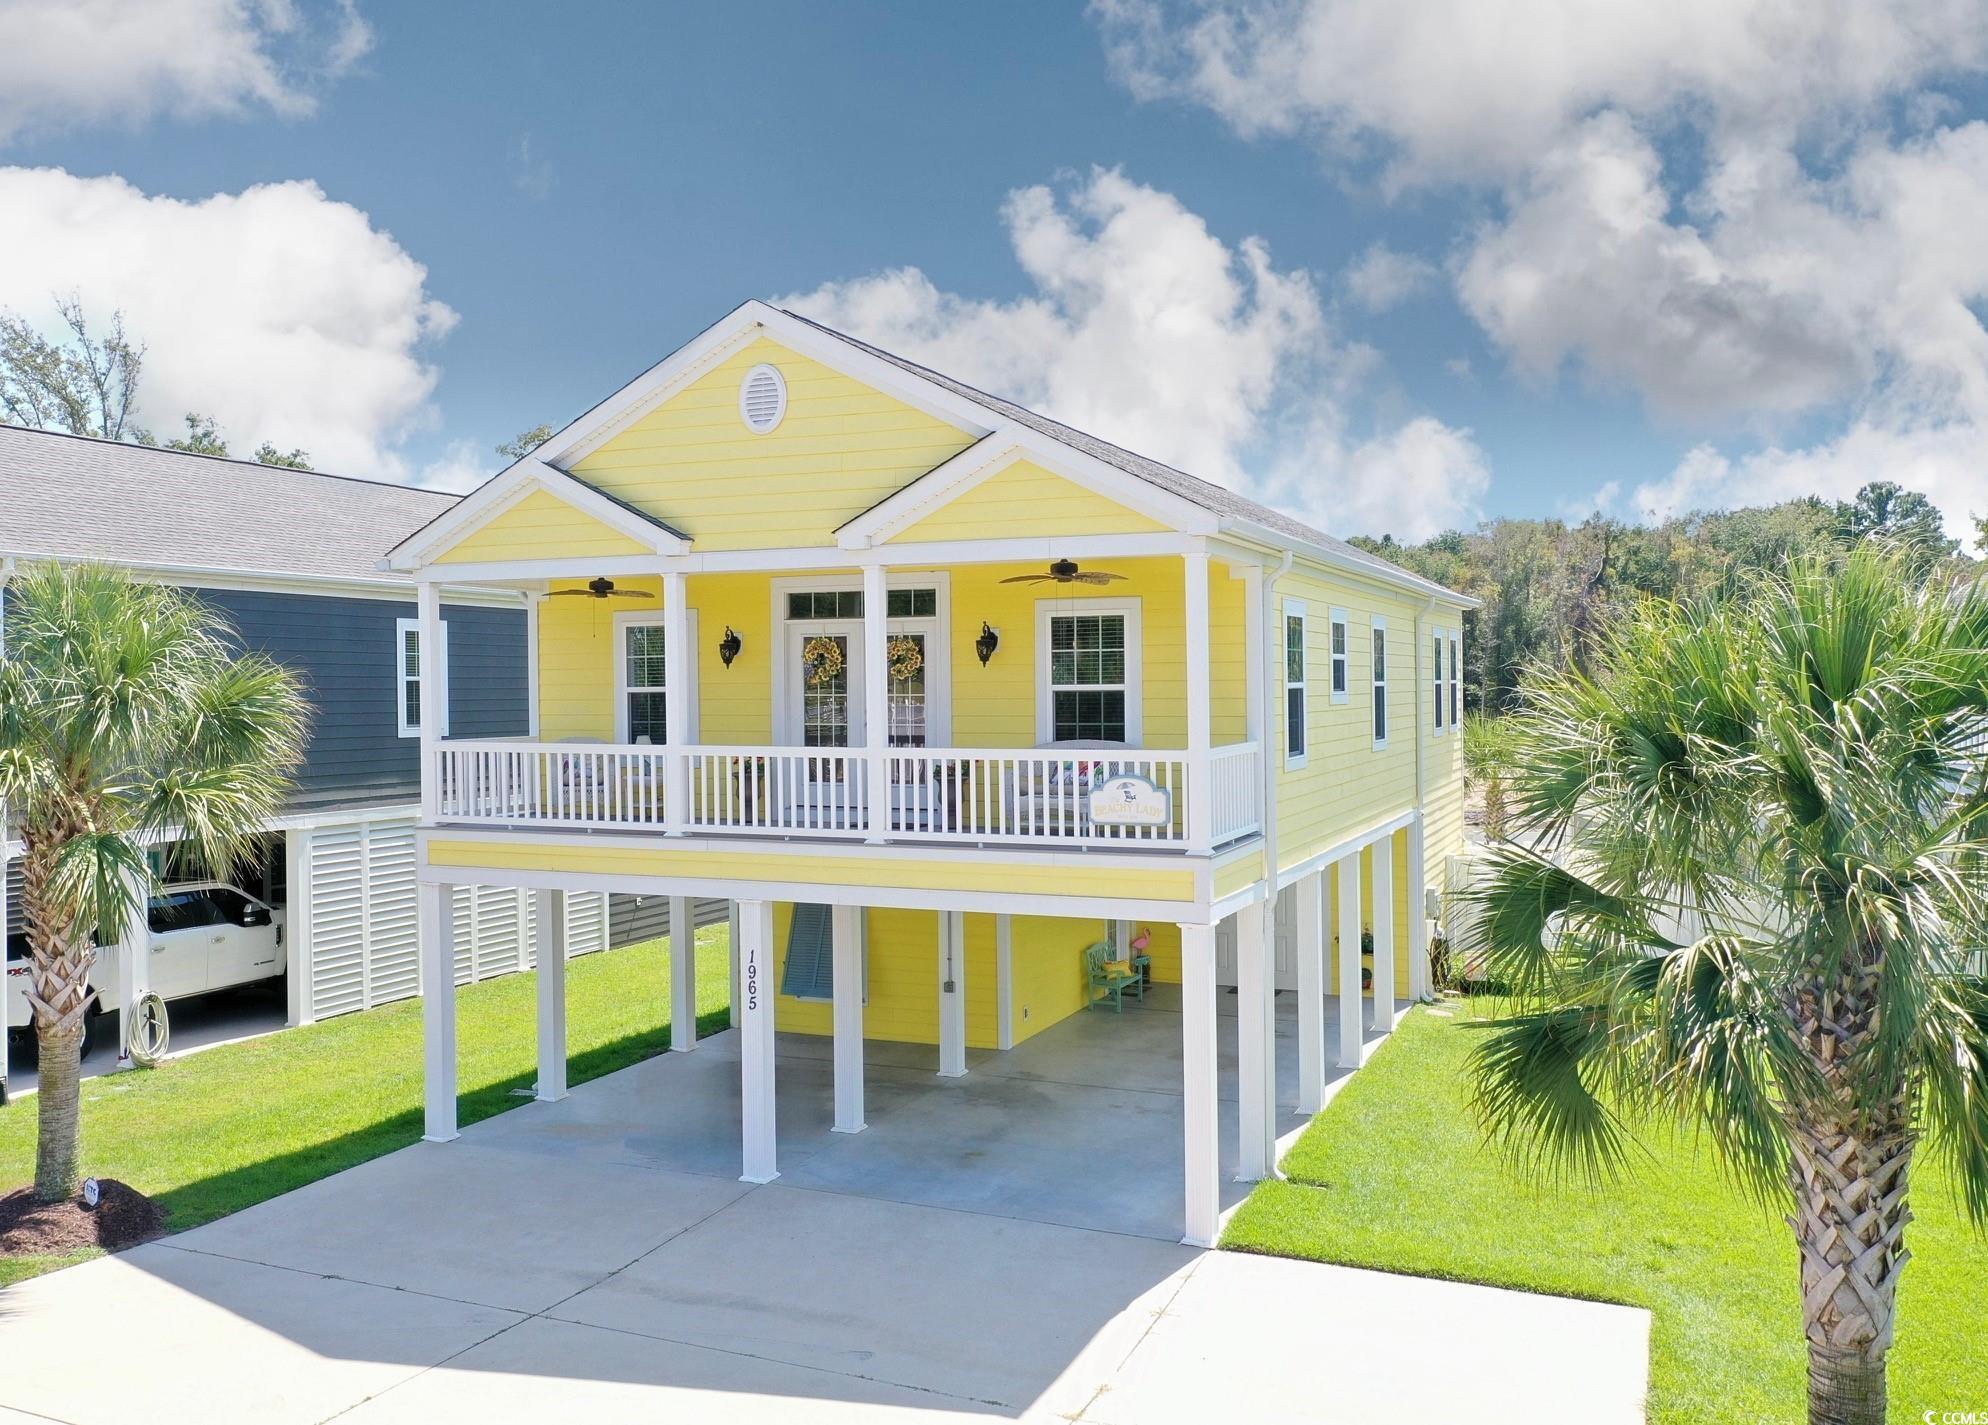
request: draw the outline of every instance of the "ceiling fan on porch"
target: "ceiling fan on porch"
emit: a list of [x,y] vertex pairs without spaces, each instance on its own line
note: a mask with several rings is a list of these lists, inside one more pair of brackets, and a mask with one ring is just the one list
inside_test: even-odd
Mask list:
[[1000,581],[1005,584],[1017,584],[1051,582],[1062,584],[1075,583],[1098,585],[1124,580],[1126,576],[1114,573],[1099,571],[1083,572],[1075,561],[1065,559],[1055,561],[1049,565],[1047,573],[1007,577]]
[[613,581],[604,577],[596,577],[583,588],[554,590],[547,597],[586,597],[604,599],[612,597],[642,599],[653,599],[657,595],[646,591],[617,589]]

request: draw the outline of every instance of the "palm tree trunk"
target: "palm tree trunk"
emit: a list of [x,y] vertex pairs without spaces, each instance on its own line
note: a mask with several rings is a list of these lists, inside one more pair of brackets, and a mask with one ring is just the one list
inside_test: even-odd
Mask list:
[[74,1196],[80,1185],[80,1065],[83,1034],[80,1026],[58,1031],[43,1027],[38,1031],[37,1150],[35,1186],[36,1197],[43,1202],[65,1201]]
[[1811,978],[1797,989],[1793,1007],[1796,1027],[1829,1093],[1820,1101],[1799,1105],[1790,1121],[1795,1215],[1789,1219],[1799,1249],[1803,1323],[1809,1351],[1808,1408],[1809,1425],[1884,1425],[1886,1413],[1886,1356],[1893,1337],[1898,1277],[1910,1257],[1901,1240],[1911,1216],[1907,1203],[1910,1159],[1915,1145],[1908,1095],[1903,1085],[1872,1108],[1867,1088],[1861,1093],[1849,1082],[1851,1063],[1876,1029],[1876,983],[1882,955],[1873,953],[1835,976]]

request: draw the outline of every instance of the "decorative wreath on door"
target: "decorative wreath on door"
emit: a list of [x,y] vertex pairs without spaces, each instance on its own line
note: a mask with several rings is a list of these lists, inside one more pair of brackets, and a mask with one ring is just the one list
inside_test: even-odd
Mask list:
[[887,643],[889,678],[896,682],[906,682],[916,677],[922,668],[924,659],[923,651],[919,640],[911,636],[899,635],[890,638]]
[[819,635],[807,639],[803,646],[803,662],[806,681],[811,686],[819,687],[830,683],[843,672],[846,658],[840,641],[832,636]]

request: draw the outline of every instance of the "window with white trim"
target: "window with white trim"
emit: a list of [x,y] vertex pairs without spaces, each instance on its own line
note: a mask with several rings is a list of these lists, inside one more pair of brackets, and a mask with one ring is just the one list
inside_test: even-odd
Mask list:
[[1386,747],[1388,738],[1387,673],[1387,630],[1384,618],[1377,615],[1373,618],[1371,649],[1373,745],[1377,748]]
[[1345,609],[1335,608],[1330,611],[1330,659],[1331,667],[1329,697],[1334,704],[1348,702],[1350,685],[1348,659],[1348,615]]
[[1450,721],[1453,727],[1460,727],[1461,716],[1460,693],[1461,682],[1460,663],[1461,636],[1459,630],[1451,630],[1449,634],[1449,675],[1448,692],[1450,712]]
[[1292,769],[1305,765],[1308,744],[1307,713],[1307,611],[1304,602],[1288,599],[1284,604],[1286,720],[1285,766]]
[[624,618],[619,620],[621,705],[617,735],[620,742],[662,745],[667,742],[667,669],[665,624],[661,618]]
[[1073,606],[1069,600],[1039,603],[1039,734],[1042,740],[1059,742],[1084,741],[1138,744],[1141,734],[1140,685],[1140,623],[1137,603],[1115,602]]
[[1437,628],[1433,631],[1432,643],[1433,661],[1433,703],[1434,707],[1433,736],[1442,737],[1445,727],[1446,695],[1444,672],[1444,659],[1445,639],[1444,630]]
[[[420,623],[418,618],[401,618],[396,620],[396,681],[398,734],[402,737],[420,736],[421,704],[421,670]],[[442,656],[438,666],[438,686],[441,706],[438,733],[445,736],[449,731],[447,650],[448,646],[448,625],[445,620],[441,625]]]

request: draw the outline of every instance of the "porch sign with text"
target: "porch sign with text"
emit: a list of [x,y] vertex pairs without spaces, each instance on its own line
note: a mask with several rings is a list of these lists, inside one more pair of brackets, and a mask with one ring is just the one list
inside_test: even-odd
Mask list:
[[1143,777],[1130,774],[1111,776],[1089,792],[1089,813],[1093,824],[1135,827],[1164,827],[1172,825],[1171,793]]

